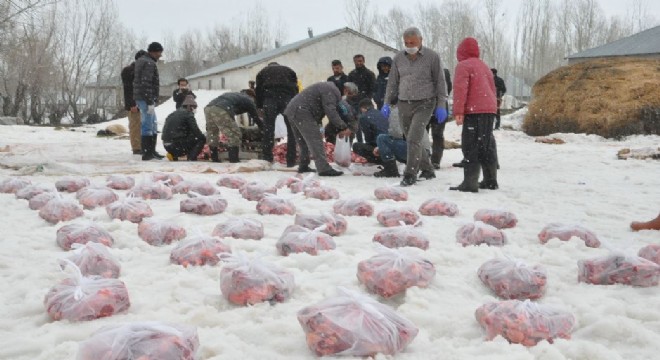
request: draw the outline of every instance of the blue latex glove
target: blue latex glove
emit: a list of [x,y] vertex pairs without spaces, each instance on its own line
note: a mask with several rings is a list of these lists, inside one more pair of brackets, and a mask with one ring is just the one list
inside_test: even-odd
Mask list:
[[380,111],[383,116],[387,119],[389,118],[391,111],[390,106],[387,104],[385,104],[381,109]]
[[448,115],[446,109],[443,107],[437,107],[434,113],[437,119],[437,122],[440,124],[444,123],[446,120]]

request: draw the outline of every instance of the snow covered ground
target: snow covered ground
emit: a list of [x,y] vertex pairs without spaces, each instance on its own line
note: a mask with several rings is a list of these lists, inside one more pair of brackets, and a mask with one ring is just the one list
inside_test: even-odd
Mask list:
[[[410,288],[405,295],[382,301],[420,327],[418,336],[396,359],[657,359],[660,347],[660,289],[618,285],[600,286],[577,283],[577,261],[607,254],[612,248],[635,254],[644,245],[660,242],[660,231],[630,232],[629,221],[653,219],[660,210],[659,161],[616,160],[618,149],[659,146],[659,136],[636,136],[615,142],[595,136],[556,134],[566,145],[541,144],[519,131],[496,131],[501,168],[499,175],[500,190],[468,194],[448,191],[462,180],[462,170],[450,166],[462,158],[460,150],[447,150],[436,179],[409,188],[409,201],[402,203],[375,200],[372,189],[394,180],[350,175],[322,180],[339,191],[342,199],[362,197],[374,202],[376,212],[390,207],[409,206],[416,208],[430,197],[442,197],[459,205],[458,217],[424,217],[421,229],[431,240],[430,248],[422,254],[436,266],[437,273],[429,288]],[[0,297],[0,359],[75,359],[79,343],[103,325],[150,320],[196,325],[200,340],[198,359],[313,359],[295,315],[299,309],[335,295],[339,285],[367,293],[356,279],[356,263],[375,255],[371,236],[382,228],[374,217],[348,217],[348,233],[335,238],[338,249],[315,256],[296,254],[285,257],[277,256],[275,244],[285,227],[293,223],[293,216],[259,216],[254,203],[243,199],[236,190],[218,188],[230,204],[224,214],[206,217],[179,213],[179,201],[187,196],[176,194],[172,200],[149,200],[155,218],[167,219],[188,229],[210,234],[215,225],[235,215],[262,220],[267,234],[261,241],[225,239],[234,251],[242,250],[290,270],[295,276],[296,288],[291,298],[283,303],[240,307],[229,304],[220,294],[219,275],[221,266],[183,267],[169,263],[169,253],[174,245],[153,248],[138,237],[136,224],[110,219],[103,209],[85,210],[84,218],[95,221],[110,232],[116,241],[112,251],[122,264],[120,279],[126,283],[132,304],[128,312],[88,322],[51,321],[43,307],[44,294],[63,277],[57,261],[67,254],[56,245],[55,232],[63,224],[51,225],[12,194],[0,194],[0,246],[0,277],[3,287]],[[64,176],[88,177],[93,184],[103,185],[108,174],[127,173],[140,181],[154,171],[175,172],[187,179],[208,180],[215,185],[220,173],[230,170],[228,164],[142,161],[131,154],[128,140],[98,138],[94,135],[108,123],[67,130],[19,126],[1,126],[0,148],[10,147],[0,154],[0,179],[21,175],[35,183],[53,184]],[[502,337],[488,342],[473,313],[480,305],[497,299],[477,278],[476,270],[487,260],[508,255],[547,268],[549,287],[539,303],[556,305],[573,313],[577,321],[571,340],[559,340],[529,348],[508,344]],[[455,232],[481,208],[506,209],[518,215],[518,226],[505,230],[510,242],[501,248],[483,246],[463,248],[456,243]],[[536,235],[550,222],[578,223],[594,231],[606,246],[593,250],[576,238],[564,243],[555,239],[542,246]],[[283,189],[279,193],[291,198],[301,214],[332,210],[333,201],[311,200]],[[291,174],[280,170],[240,174],[247,179],[274,184],[280,177]],[[160,126],[174,105],[170,102],[156,108]],[[460,140],[460,128],[450,123],[445,134],[448,140]],[[200,91],[200,109],[218,93]],[[521,112],[503,118],[503,126],[520,122]],[[204,128],[203,111],[198,111],[199,127]],[[128,126],[126,118],[114,121]]]

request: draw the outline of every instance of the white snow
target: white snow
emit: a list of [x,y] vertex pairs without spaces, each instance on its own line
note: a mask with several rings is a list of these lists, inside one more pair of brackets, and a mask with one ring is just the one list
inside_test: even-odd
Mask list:
[[[374,202],[377,213],[388,207],[411,206],[415,208],[430,197],[441,197],[459,205],[458,217],[424,217],[421,229],[431,240],[430,249],[419,252],[437,266],[437,275],[428,288],[410,288],[404,296],[382,301],[419,326],[419,336],[395,359],[654,359],[660,351],[660,289],[577,284],[577,261],[607,254],[609,250],[588,248],[578,238],[564,243],[555,239],[542,246],[536,235],[550,222],[576,223],[594,231],[609,248],[632,252],[660,240],[660,231],[630,232],[629,221],[653,219],[660,210],[660,162],[649,160],[616,160],[616,153],[620,148],[658,147],[659,136],[634,136],[617,142],[590,135],[556,134],[566,145],[539,144],[520,131],[496,131],[501,169],[498,174],[500,190],[467,194],[447,190],[462,181],[462,170],[450,166],[462,158],[460,150],[447,150],[436,180],[421,182],[410,188],[408,202],[378,201],[372,190],[393,180],[349,175],[322,180],[339,191],[342,198],[364,197]],[[44,294],[63,277],[56,261],[69,255],[57,246],[54,233],[64,224],[51,225],[12,194],[0,194],[0,221],[1,237],[0,268],[3,289],[0,295],[0,359],[75,359],[79,343],[103,325],[152,320],[196,325],[200,338],[199,359],[314,359],[296,317],[297,310],[336,294],[337,285],[366,292],[356,279],[357,263],[376,254],[371,237],[382,228],[374,217],[348,217],[348,233],[335,238],[337,249],[314,256],[299,254],[282,257],[276,254],[275,244],[285,227],[293,223],[293,216],[259,216],[254,203],[244,200],[235,189],[219,188],[229,203],[226,213],[208,217],[179,213],[179,201],[187,197],[178,193],[170,200],[148,200],[157,218],[166,219],[185,227],[190,235],[198,231],[209,235],[216,225],[238,215],[262,220],[266,236],[261,241],[225,239],[234,251],[242,250],[294,272],[296,287],[291,299],[283,303],[240,307],[229,304],[220,294],[219,275],[221,266],[184,268],[169,263],[169,254],[175,244],[153,248],[138,237],[136,224],[110,219],[103,209],[85,210],[84,218],[97,222],[114,236],[115,245],[111,250],[122,266],[120,279],[126,283],[132,304],[128,312],[88,322],[51,321],[43,307]],[[1,126],[0,149],[9,146],[9,152],[0,152],[0,179],[21,175],[36,183],[52,184],[66,176],[86,176],[96,185],[103,185],[108,174],[123,173],[135,176],[138,182],[153,171],[177,172],[187,180],[207,180],[214,184],[229,164],[146,161],[130,154],[129,141],[95,137],[108,123],[68,131],[44,127]],[[477,278],[477,268],[487,260],[506,255],[545,266],[548,272],[548,291],[538,302],[556,305],[573,313],[578,321],[571,339],[539,344],[531,348],[508,344],[502,337],[489,342],[473,315],[478,306],[497,299]],[[481,208],[499,208],[515,213],[519,221],[516,228],[505,230],[509,243],[503,247],[460,247],[456,242],[455,231]],[[308,199],[284,189],[279,192],[292,199],[301,214],[331,211],[333,202]],[[266,171],[239,175],[272,184],[290,172]],[[199,125],[204,130],[203,106],[219,92],[198,91]],[[170,102],[156,108],[160,126],[175,106]],[[460,128],[450,122],[445,133],[448,140],[460,140]],[[520,122],[521,113],[503,117],[503,124]],[[126,118],[114,121],[128,126]],[[117,191],[123,198],[127,191]]]

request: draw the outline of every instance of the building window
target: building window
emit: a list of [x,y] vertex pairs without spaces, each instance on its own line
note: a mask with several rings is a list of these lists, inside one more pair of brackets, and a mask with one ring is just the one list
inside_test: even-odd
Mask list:
[[221,89],[225,89],[225,79],[223,76],[221,79]]
[[208,89],[211,90],[212,88],[212,79],[209,79],[208,82]]
[[197,88],[197,89],[201,89],[202,88],[201,85],[201,81],[198,81]]

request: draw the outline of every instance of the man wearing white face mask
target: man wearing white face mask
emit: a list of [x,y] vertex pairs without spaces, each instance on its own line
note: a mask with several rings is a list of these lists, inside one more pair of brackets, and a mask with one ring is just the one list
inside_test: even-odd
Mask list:
[[188,95],[182,103],[181,107],[166,118],[162,133],[162,141],[167,153],[167,158],[172,161],[176,161],[181,156],[187,156],[188,161],[196,161],[199,154],[205,145],[206,139],[197,124],[194,115],[197,107],[197,103],[192,95]]
[[445,107],[447,96],[443,67],[439,56],[435,51],[422,46],[422,36],[418,28],[412,27],[405,30],[403,34],[405,49],[395,55],[390,72],[383,106],[381,111],[387,118],[391,112],[390,105],[398,97],[398,106],[402,129],[407,145],[407,161],[401,186],[411,186],[417,182],[417,172],[421,169],[420,178],[429,179],[435,178],[435,174],[427,152],[422,145],[422,140],[427,134],[425,129],[432,115],[435,115],[439,122],[444,122],[448,116]]

